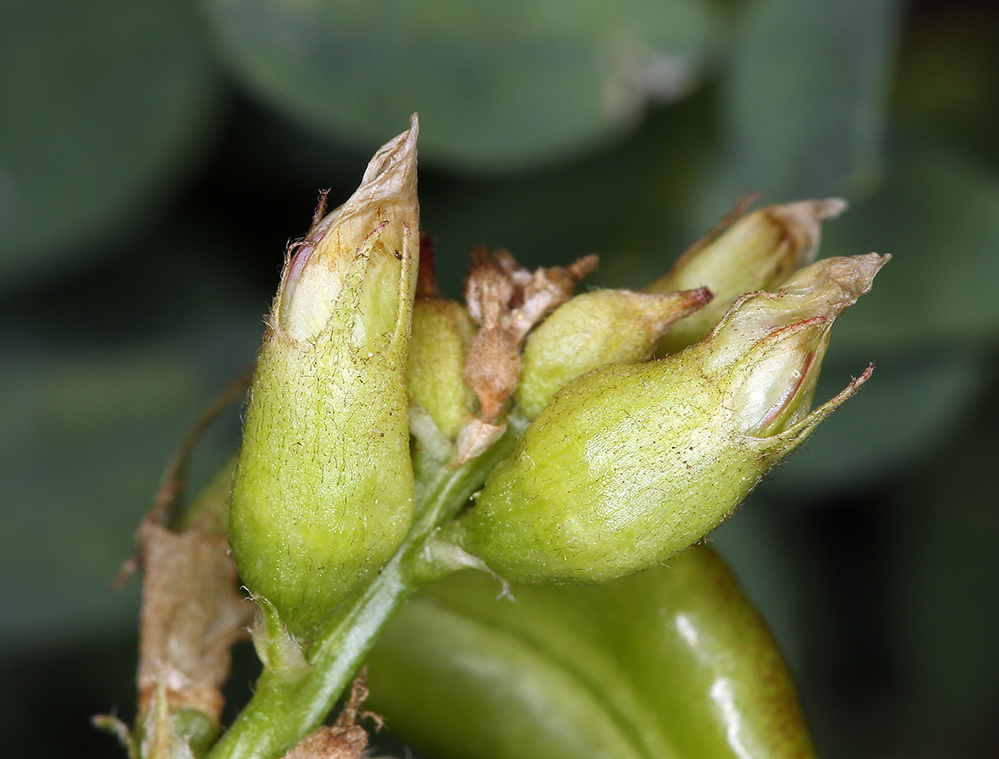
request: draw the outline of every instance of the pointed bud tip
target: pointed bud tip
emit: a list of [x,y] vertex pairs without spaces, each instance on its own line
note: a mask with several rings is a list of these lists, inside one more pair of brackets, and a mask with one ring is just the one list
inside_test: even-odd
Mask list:
[[799,442],[847,400],[857,393],[872,375],[875,367],[871,362],[860,376],[851,379],[850,383],[834,397],[812,411],[795,426],[787,431],[788,438]]
[[701,287],[690,290],[680,292],[684,297],[681,308],[695,310],[709,303],[713,300],[714,296],[713,292],[707,287]]
[[824,259],[795,273],[784,283],[779,292],[793,294],[801,290],[814,291],[818,286],[831,295],[835,293],[834,299],[840,302],[843,308],[853,304],[860,296],[870,291],[875,277],[882,267],[891,259],[890,255],[869,254]]
[[314,339],[327,325],[353,264],[361,258],[372,256],[382,262],[388,260],[402,270],[403,288],[409,289],[409,273],[417,271],[416,262],[407,260],[418,248],[416,237],[419,224],[419,209],[417,193],[417,151],[418,121],[414,113],[409,129],[383,145],[370,160],[357,190],[341,205],[313,224],[306,238],[290,248],[274,310],[273,327],[284,330],[295,339]]
[[837,218],[847,207],[847,201],[837,198],[829,198],[821,200],[808,200],[773,206],[761,211],[779,224],[797,241],[797,266],[804,266],[814,260],[821,237],[822,222]]
[[386,198],[411,195],[415,203],[416,185],[417,143],[419,131],[418,115],[414,113],[411,117],[409,129],[384,144],[374,155],[368,165],[362,178],[361,185],[354,196],[359,202],[369,202],[375,199],[375,195]]
[[816,235],[821,222],[837,218],[846,210],[848,204],[845,200],[838,198],[829,198],[820,200],[807,200],[772,206],[764,210],[783,221],[787,226],[802,228],[814,231],[812,238]]
[[714,296],[711,290],[705,286],[693,289],[680,291],[659,296],[652,294],[647,295],[634,293],[630,294],[635,298],[651,299],[658,298],[658,302],[655,308],[649,307],[646,315],[652,330],[656,335],[657,342],[679,320],[692,314],[711,302]]

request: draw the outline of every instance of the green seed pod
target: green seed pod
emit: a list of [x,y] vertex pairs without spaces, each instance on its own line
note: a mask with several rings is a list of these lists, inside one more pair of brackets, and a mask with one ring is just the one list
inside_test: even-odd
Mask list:
[[645,364],[603,367],[578,379],[563,388],[519,440],[514,453],[491,473],[472,508],[448,528],[449,537],[508,579],[524,581],[603,581],[648,567],[695,543],[731,513],[767,471],[799,444],[868,377],[869,371],[824,406],[809,412],[817,378],[835,316],[864,293],[887,258],[872,255],[824,260],[797,273],[779,293],[756,293],[740,298],[707,340],[669,359]]
[[[668,564],[597,586],[567,585],[512,585],[513,604],[496,598],[496,582],[481,572],[460,572],[426,586],[393,620],[368,657],[370,697],[366,705],[383,715],[399,736],[442,759],[488,756],[492,759],[639,759],[811,759],[815,756],[791,679],[773,638],[719,556],[704,544],[679,553]],[[461,720],[440,720],[439,714],[461,714]]]
[[529,337],[523,352],[521,376],[515,399],[520,410],[529,420],[538,416],[558,389],[570,381],[598,367],[610,364],[628,364],[647,360],[662,337],[675,321],[692,313],[711,300],[711,294],[705,287],[696,290],[665,294],[641,294],[623,290],[600,290],[577,295],[556,309]]
[[703,286],[708,287],[715,296],[710,304],[671,329],[660,344],[658,355],[674,353],[704,338],[718,322],[735,300],[747,292],[773,289],[798,269],[814,261],[821,237],[821,222],[838,216],[847,207],[844,201],[833,198],[824,200],[811,200],[767,207],[739,218],[721,231],[710,234],[683,255],[669,271],[644,290],[651,293],[662,293]]
[[421,407],[426,411],[444,436],[453,440],[465,420],[474,410],[475,397],[464,381],[465,359],[470,342],[477,327],[465,307],[455,301],[434,297],[417,299],[414,304],[412,334],[409,349],[408,388],[410,404]]
[[258,360],[246,414],[243,445],[234,481],[230,531],[231,549],[247,589],[270,602],[292,634],[303,638],[350,592],[387,562],[409,529],[412,518],[414,483],[410,456],[406,381],[407,351],[418,258],[418,207],[416,189],[416,117],[409,130],[380,148],[368,166],[359,188],[345,204],[319,221],[286,262]]

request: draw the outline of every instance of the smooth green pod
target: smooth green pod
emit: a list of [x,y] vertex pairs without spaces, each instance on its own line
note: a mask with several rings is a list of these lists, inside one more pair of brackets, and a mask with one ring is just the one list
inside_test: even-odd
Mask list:
[[577,377],[606,364],[627,364],[647,360],[662,337],[675,322],[710,302],[711,294],[705,287],[695,290],[664,294],[643,294],[622,290],[599,290],[577,295],[556,309],[529,337],[523,350],[520,382],[514,396],[519,410],[530,419],[537,417],[558,389]]
[[234,482],[230,529],[231,550],[247,589],[270,602],[292,634],[303,638],[357,586],[386,563],[408,531],[412,518],[414,483],[410,456],[406,380],[407,350],[418,259],[418,207],[416,191],[416,119],[409,130],[382,147],[369,164],[359,189],[345,204],[316,223],[295,254],[288,257],[257,364],[246,415],[243,445]]
[[694,543],[726,518],[769,470],[799,444],[868,377],[869,371],[820,408],[810,411],[815,385],[835,317],[864,293],[887,258],[873,255],[823,260],[797,273],[779,293],[757,293],[740,298],[707,340],[666,360],[635,365],[602,367],[563,387],[519,440],[513,454],[491,473],[473,505],[444,534],[509,580],[602,582],[656,564]]
[[497,582],[481,573],[462,572],[427,586],[392,622],[368,659],[370,705],[407,741],[444,759],[631,759],[808,759],[815,756],[789,674],[768,628],[739,588],[727,567],[710,547],[698,544],[660,566],[597,586],[512,585],[513,602],[497,598]]

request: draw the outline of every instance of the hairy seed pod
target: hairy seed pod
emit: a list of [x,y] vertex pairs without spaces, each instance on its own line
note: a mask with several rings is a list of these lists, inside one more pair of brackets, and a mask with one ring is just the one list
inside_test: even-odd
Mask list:
[[416,117],[409,130],[383,146],[372,159],[355,194],[342,206],[320,220],[287,259],[258,360],[246,415],[243,446],[234,482],[230,530],[231,549],[247,589],[269,602],[294,636],[305,637],[350,592],[387,562],[409,529],[412,517],[414,482],[410,457],[406,381],[407,349],[418,261],[418,207],[416,191]]

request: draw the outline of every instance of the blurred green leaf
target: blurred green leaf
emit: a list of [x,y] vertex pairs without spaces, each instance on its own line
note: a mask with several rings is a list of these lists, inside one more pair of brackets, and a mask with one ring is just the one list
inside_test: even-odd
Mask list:
[[[530,269],[541,266],[564,265],[581,256],[604,251],[633,216],[635,207],[643,200],[655,166],[653,158],[672,135],[671,114],[660,111],[645,121],[640,129],[627,140],[574,163],[527,174],[487,181],[466,178],[441,182],[432,175],[423,185],[424,195],[431,200],[421,205],[421,225],[433,235],[436,246],[435,257],[437,277],[444,291],[458,295],[468,267],[468,250],[474,245],[484,244],[491,248],[507,248],[521,264]],[[601,269],[583,285],[591,285],[606,274],[604,266],[628,269],[621,279],[634,286],[641,281],[631,262],[622,261],[618,255],[603,257]],[[642,222],[656,228],[663,220],[657,216],[643,218]],[[643,264],[655,266],[656,261],[643,250]]]
[[[0,606],[0,639],[6,651],[35,647],[134,619],[135,586],[125,594],[115,594],[110,584],[124,560],[131,556],[134,530],[151,504],[169,456],[210,399],[223,387],[216,374],[228,375],[235,368],[218,365],[232,358],[211,348],[218,344],[246,346],[244,356],[249,357],[260,327],[250,321],[238,329],[225,322],[149,347],[79,352],[42,344],[8,341],[2,348],[7,357],[0,366],[0,450],[5,472],[0,488]],[[234,418],[207,437],[196,452],[199,462],[189,477],[194,488],[226,460],[239,441]]]
[[710,7],[700,0],[629,0],[612,4],[595,0],[566,5],[555,0],[513,2],[454,0],[414,3],[381,0],[369,2],[294,2],[290,0],[204,0],[230,66],[256,93],[281,110],[321,131],[371,148],[404,128],[411,111],[421,113],[421,159],[466,170],[509,170],[574,155],[616,135],[635,122],[648,99],[672,100],[688,91],[699,75],[712,31]]
[[[912,461],[926,455],[965,420],[986,387],[992,372],[990,354],[982,349],[946,349],[914,355],[878,351],[875,373],[861,391],[820,425],[808,441],[783,464],[763,487],[766,492],[805,498],[830,498],[848,490],[876,484],[898,475]],[[848,360],[835,358],[824,365],[816,396],[817,402],[833,396],[866,366],[862,358]],[[832,340],[835,345],[837,337],[835,329]]]
[[910,128],[918,128],[946,141],[961,151],[987,161],[993,173],[999,168],[999,142],[994,138],[999,129],[999,31],[999,17],[988,3],[955,3],[936,6],[931,14],[914,16],[901,46],[894,91],[895,111],[898,123]]
[[904,346],[917,349],[928,344],[979,342],[999,334],[999,184],[999,180],[961,157],[934,144],[914,139],[902,139],[889,165],[889,179],[877,194],[854,205],[829,228],[823,246],[823,255],[850,255],[872,251],[894,255],[876,284],[874,293],[860,300],[836,331],[835,343],[879,351]]
[[725,179],[711,217],[731,206],[736,193],[748,190],[761,192],[766,202],[786,202],[805,197],[821,197],[869,186],[878,173],[890,70],[901,3],[897,0],[760,0],[749,4],[732,49],[723,101],[730,151],[719,170]]
[[991,405],[975,422],[934,451],[908,485],[891,493],[889,517],[899,538],[890,548],[891,579],[894,583],[892,611],[897,623],[897,661],[907,685],[906,704],[922,727],[921,733],[933,735],[940,746],[954,746],[953,736],[959,736],[958,749],[984,745],[995,726],[996,684],[999,674],[999,649],[995,644],[995,631],[999,629],[999,574],[996,570],[996,542],[999,535],[999,511],[996,507],[999,479],[995,405]]
[[0,281],[4,290],[29,277],[39,277],[68,260],[104,252],[103,245],[113,233],[122,234],[146,213],[204,144],[219,111],[221,87],[189,7],[171,0],[114,0],[110,2],[76,2],[72,0],[38,0],[29,3],[7,2],[0,4],[0,226]]
[[[21,357],[5,361],[0,376],[0,392],[5,399],[0,426],[3,430],[2,454],[8,474],[4,479],[0,593],[5,610],[0,635],[6,646],[24,647],[82,631],[131,613],[131,604],[114,594],[110,583],[122,562],[130,555],[132,534],[157,487],[158,473],[183,430],[181,409],[194,410],[197,383],[190,364],[154,351],[144,355],[93,357],[23,351]],[[134,603],[134,589],[126,598]]]

